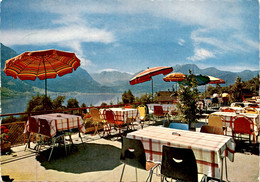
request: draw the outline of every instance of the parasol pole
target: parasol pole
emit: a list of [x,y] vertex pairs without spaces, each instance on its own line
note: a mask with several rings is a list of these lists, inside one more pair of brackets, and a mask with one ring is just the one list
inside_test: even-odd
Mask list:
[[152,103],[153,101],[153,78],[151,76],[152,89]]
[[45,108],[44,109],[46,113],[47,107],[47,77],[46,68],[44,60],[44,57],[42,56],[43,63],[45,72],[45,101],[44,105],[45,103]]

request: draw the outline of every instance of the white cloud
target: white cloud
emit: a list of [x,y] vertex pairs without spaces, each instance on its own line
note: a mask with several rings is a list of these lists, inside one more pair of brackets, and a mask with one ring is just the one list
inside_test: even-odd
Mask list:
[[195,49],[194,54],[194,56],[186,58],[189,60],[194,61],[199,61],[204,60],[208,58],[214,58],[215,56],[213,53],[205,49]]
[[90,28],[83,26],[81,27],[72,25],[70,26],[66,26],[58,28],[49,29],[27,30],[17,30],[19,29],[13,30],[2,30],[1,33],[2,42],[9,46],[14,45],[36,45],[34,44],[41,45],[57,43],[62,43],[64,42],[69,43],[70,41],[87,42],[92,42],[111,43],[115,41],[114,35],[111,33],[104,30],[94,28]]
[[99,71],[101,72],[105,71],[108,72],[119,71],[121,70],[110,68],[106,68],[108,69],[103,69]]

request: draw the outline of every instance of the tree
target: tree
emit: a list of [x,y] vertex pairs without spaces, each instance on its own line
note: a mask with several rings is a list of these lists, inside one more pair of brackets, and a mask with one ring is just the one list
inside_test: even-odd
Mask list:
[[64,107],[63,104],[66,98],[65,96],[58,96],[57,98],[53,100],[53,109],[57,110],[61,110],[65,108]]
[[122,100],[124,104],[133,103],[135,99],[135,98],[130,89],[129,88],[128,92],[124,91],[124,93],[122,95]]
[[[88,106],[84,103],[82,103],[81,106],[81,108],[84,108]],[[87,113],[87,109],[83,109],[82,112],[86,114]]]
[[67,104],[67,108],[78,108],[79,106],[79,102],[74,98],[72,98],[68,100]]
[[231,91],[232,91],[231,97],[233,101],[239,101],[237,102],[243,101],[242,92],[243,84],[242,86],[241,78],[238,76],[236,79],[235,84],[231,87]]
[[179,116],[181,120],[188,123],[189,124],[189,128],[191,128],[191,123],[196,123],[199,118],[199,110],[197,106],[197,105],[199,98],[199,93],[197,87],[197,81],[192,73],[192,72],[193,71],[189,70],[190,75],[187,75],[180,87],[178,91],[178,97],[179,103],[178,101],[177,107],[179,112]]
[[34,95],[30,101],[28,101],[26,111],[24,112],[40,112],[45,110],[45,106],[46,108],[46,110],[52,110],[53,108],[53,106],[51,98],[48,96],[45,104],[45,95],[41,95],[41,97],[38,93],[35,97]]
[[135,98],[135,102],[144,104],[151,103],[152,94],[150,93],[151,94],[144,93],[146,94],[142,94],[140,98],[138,97]]

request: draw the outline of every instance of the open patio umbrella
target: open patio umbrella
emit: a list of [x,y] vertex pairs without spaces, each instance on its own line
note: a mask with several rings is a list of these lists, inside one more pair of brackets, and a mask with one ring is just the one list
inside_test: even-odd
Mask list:
[[198,75],[195,75],[195,77],[197,81],[199,86],[208,84],[210,81],[209,77],[205,75],[200,75],[202,74]]
[[145,70],[141,72],[135,76],[129,81],[131,85],[135,85],[136,84],[141,83],[152,80],[152,99],[153,97],[153,81],[152,76],[155,76],[161,74],[165,75],[170,73],[174,70],[173,69],[172,67],[165,66],[161,66],[163,67],[158,67],[148,68]]
[[210,82],[207,84],[225,84],[225,81],[222,79],[211,76],[207,76],[210,78]]
[[176,85],[176,92],[177,90],[177,83],[181,82],[186,78],[185,74],[177,72],[173,73],[171,73],[167,75],[163,78],[164,81],[169,82],[177,82]]
[[33,80],[33,81],[37,78],[41,80],[45,80],[45,97],[47,97],[47,79],[52,78],[56,78],[57,75],[61,77],[66,74],[71,73],[75,70],[80,66],[80,61],[74,53],[67,52],[51,49],[53,50],[45,50],[39,51],[25,52],[17,56],[6,61],[4,71],[7,76],[11,76],[16,79],[18,78],[21,80]]

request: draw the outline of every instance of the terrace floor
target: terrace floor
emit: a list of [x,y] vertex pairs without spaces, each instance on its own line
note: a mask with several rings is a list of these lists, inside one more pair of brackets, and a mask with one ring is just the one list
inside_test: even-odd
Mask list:
[[[3,178],[8,177],[14,181],[83,181],[102,182],[100,181],[112,182],[119,181],[123,165],[121,164],[119,159],[120,155],[121,142],[116,137],[112,138],[100,138],[99,135],[92,136],[91,134],[85,134],[83,137],[84,144],[83,145],[77,135],[73,136],[75,146],[71,147],[70,151],[66,157],[64,147],[55,148],[51,159],[48,163],[47,161],[50,150],[46,148],[46,149],[38,155],[32,150],[28,149],[24,151],[25,146],[12,147],[13,153],[9,155],[1,155],[1,174]],[[228,172],[228,177],[229,181],[240,182],[250,182],[259,181],[259,164],[260,160],[259,153],[259,145],[247,146],[238,143],[237,152],[236,151],[234,163],[227,160]],[[123,181],[136,181],[135,171],[134,167],[126,166]],[[138,168],[138,181],[144,181],[148,175],[148,171],[140,170]],[[159,171],[155,170],[152,181],[160,181]],[[199,126],[204,123],[198,123],[196,131],[199,131]]]

